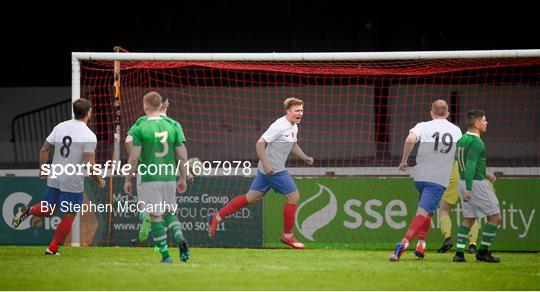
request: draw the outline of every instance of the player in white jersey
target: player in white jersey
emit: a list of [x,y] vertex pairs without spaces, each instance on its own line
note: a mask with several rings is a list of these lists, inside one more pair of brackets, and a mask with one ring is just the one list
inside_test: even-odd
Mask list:
[[247,194],[238,196],[233,199],[220,210],[214,213],[209,216],[209,236],[214,237],[216,232],[218,223],[224,218],[236,212],[245,206],[260,200],[272,188],[276,192],[285,195],[286,201],[283,210],[284,229],[280,240],[285,244],[298,249],[304,248],[304,245],[293,236],[293,225],[295,221],[297,203],[300,199],[300,195],[294,182],[285,167],[286,160],[291,152],[309,165],[313,165],[313,158],[306,155],[297,144],[298,130],[297,124],[300,123],[303,113],[303,101],[299,99],[291,97],[284,100],[284,106],[286,111],[286,115],[276,120],[261,137],[258,141],[256,147],[257,154],[259,158],[258,171]]
[[[40,171],[40,178],[47,179],[47,185],[45,193],[45,200],[31,207],[25,206],[20,207],[12,222],[12,226],[15,228],[30,215],[41,217],[50,217],[59,210],[64,214],[45,253],[47,255],[59,255],[58,246],[63,243],[70,231],[73,220],[78,213],[74,210],[79,210],[83,202],[84,184],[84,172],[92,171],[95,161],[96,135],[88,128],[87,123],[91,117],[91,103],[85,99],[79,99],[73,103],[74,119],[62,122],[55,127],[44,142],[39,154]],[[62,169],[56,178],[42,174],[47,169],[46,164],[50,151],[54,151],[52,164],[49,169]],[[93,174],[92,178],[96,180],[100,188],[105,187],[105,181],[99,176]],[[89,165],[90,169],[81,165]]]
[[407,169],[409,156],[416,142],[420,142],[416,159],[417,164],[411,171],[415,186],[420,193],[420,197],[416,214],[401,242],[397,244],[394,252],[390,257],[389,261],[398,261],[412,240],[418,235],[418,243],[414,254],[421,258],[425,257],[425,243],[428,231],[431,226],[431,217],[438,206],[449,181],[457,142],[462,135],[461,130],[447,120],[449,114],[447,102],[439,99],[432,103],[431,114],[432,120],[428,122],[421,122],[411,129],[404,145],[402,159],[399,168],[402,172]]

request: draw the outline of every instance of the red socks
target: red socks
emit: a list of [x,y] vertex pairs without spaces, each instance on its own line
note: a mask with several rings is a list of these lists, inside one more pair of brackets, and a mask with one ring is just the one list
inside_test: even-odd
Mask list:
[[[246,195],[241,195],[234,198],[228,203],[219,211],[219,215],[220,219],[226,218],[228,216],[236,212],[240,209],[249,204],[248,203]],[[284,226],[283,230],[284,234],[292,234],[294,225],[297,205],[293,204],[285,203],[283,210]]]
[[32,215],[40,217],[49,217],[53,214],[50,211],[50,210],[43,212],[41,209],[41,203],[40,205],[39,203],[32,206],[29,211],[29,215]]
[[410,243],[414,239],[417,233],[424,227],[425,223],[427,217],[422,216],[420,215],[416,215],[416,216],[411,223],[405,236],[405,240],[406,238]]
[[285,203],[283,209],[283,221],[284,225],[283,232],[285,234],[292,234],[293,232],[293,227],[295,220],[295,216],[297,205],[295,204]]
[[225,218],[231,214],[235,213],[237,211],[247,205],[248,203],[246,195],[241,195],[234,198],[228,203],[219,211],[219,215],[221,219]]
[[53,238],[49,246],[49,250],[50,250],[54,253],[58,251],[58,245],[63,243],[65,239],[71,230],[72,222],[73,224],[73,219],[72,215],[64,215],[54,234]]
[[[58,251],[58,245],[63,243],[68,234],[70,233],[72,224],[74,219],[72,215],[64,215],[62,218],[60,223],[54,233],[53,238],[49,246],[49,250],[54,253]],[[29,214],[39,217],[49,217],[53,215],[50,209],[48,210],[42,210],[41,204],[36,204],[30,207]]]
[[428,215],[425,220],[424,224],[418,233],[418,240],[421,240],[426,241],[427,237],[427,235],[431,227],[431,221],[432,215]]

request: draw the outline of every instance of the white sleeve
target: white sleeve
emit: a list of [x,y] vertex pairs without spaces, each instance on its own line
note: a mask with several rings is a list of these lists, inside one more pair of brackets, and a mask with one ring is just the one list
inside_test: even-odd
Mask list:
[[97,144],[97,139],[95,134],[93,133],[91,133],[91,134],[87,140],[84,144],[83,149],[83,153],[95,153],[95,151]]
[[56,131],[57,127],[54,127],[50,134],[49,135],[46,139],[47,142],[54,145],[55,142],[57,141],[56,136]]
[[410,133],[414,133],[416,136],[416,141],[414,142],[418,142],[420,139],[424,130],[424,126],[422,125],[425,123],[417,123],[411,130],[410,128]]
[[457,140],[458,140],[462,137],[462,133],[460,128],[458,127],[457,126],[456,133],[456,137],[457,137],[455,142],[457,142]]
[[278,137],[281,132],[281,130],[277,123],[273,123],[263,134],[260,139],[264,139],[267,143],[273,142]]

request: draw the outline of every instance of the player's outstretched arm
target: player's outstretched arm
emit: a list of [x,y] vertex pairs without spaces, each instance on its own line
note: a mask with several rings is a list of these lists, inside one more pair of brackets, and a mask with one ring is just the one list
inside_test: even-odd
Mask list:
[[408,166],[407,162],[409,157],[411,153],[417,138],[416,134],[415,134],[411,132],[407,137],[404,144],[402,153],[402,157],[401,162],[399,166],[400,171],[404,171],[406,170]]
[[262,138],[261,137],[256,144],[256,150],[258,157],[261,162],[263,166],[263,168],[266,174],[270,174],[274,172],[274,168],[270,166],[267,159],[266,158],[265,150],[268,143]]
[[295,142],[291,150],[292,153],[296,156],[303,160],[306,164],[311,165],[312,165],[314,161],[313,157],[310,157],[305,154],[297,143]]
[[180,177],[177,184],[177,189],[179,193],[183,193],[185,192],[187,187],[186,183],[187,175],[187,167],[186,163],[188,159],[188,156],[187,149],[183,143],[181,146],[179,146],[175,147],[175,153],[176,159],[180,161]]

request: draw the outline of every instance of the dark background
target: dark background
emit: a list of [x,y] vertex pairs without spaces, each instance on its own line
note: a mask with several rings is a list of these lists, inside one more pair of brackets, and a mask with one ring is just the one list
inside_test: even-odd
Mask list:
[[11,8],[3,11],[0,22],[3,33],[2,51],[4,56],[0,87],[41,86],[69,86],[71,82],[70,52],[75,51],[97,51],[110,52],[116,44],[134,52],[290,52],[385,51],[514,49],[540,48],[539,14],[534,2],[517,2],[433,1],[429,2],[409,1],[240,1],[222,0],[218,1],[180,1],[174,4],[156,1],[121,3],[75,2],[56,7],[54,2],[23,2],[10,4]]

